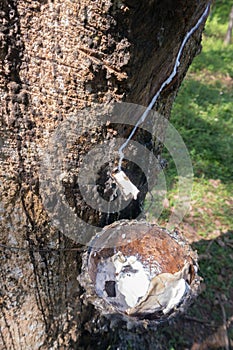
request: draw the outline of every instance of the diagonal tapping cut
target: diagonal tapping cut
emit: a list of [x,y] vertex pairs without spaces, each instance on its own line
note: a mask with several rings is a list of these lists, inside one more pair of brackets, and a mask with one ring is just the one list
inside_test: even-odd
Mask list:
[[162,84],[158,90],[153,97],[151,101],[145,111],[138,120],[127,139],[121,146],[118,150],[119,157],[118,168],[118,172],[122,171],[121,166],[122,168],[122,162],[124,158],[124,153],[123,151],[127,146],[134,135],[138,127],[144,122],[148,115],[148,114],[153,108],[158,98],[165,87],[169,84],[170,84],[174,77],[176,76],[178,68],[180,64],[180,59],[184,48],[187,42],[194,32],[196,31],[207,16],[209,11],[210,5],[210,3],[208,3],[206,8],[196,23],[187,33],[184,38],[177,55],[175,63],[173,69],[171,73],[168,77]]

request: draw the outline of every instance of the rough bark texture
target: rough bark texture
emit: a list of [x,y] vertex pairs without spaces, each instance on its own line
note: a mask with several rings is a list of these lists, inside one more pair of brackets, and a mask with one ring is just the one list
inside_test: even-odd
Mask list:
[[[101,103],[107,106],[116,101],[123,101],[146,105],[171,71],[181,43],[186,33],[195,23],[205,8],[207,1],[170,0],[162,1],[153,0],[103,1],[84,0],[46,1],[2,0],[0,6],[1,112],[0,127],[0,186],[0,232],[2,245],[26,248],[22,250],[1,248],[0,255],[0,349],[101,349],[114,348],[127,349],[130,341],[134,349],[154,349],[153,332],[149,330],[140,335],[125,329],[114,329],[114,324],[99,316],[91,305],[83,305],[81,297],[83,292],[77,280],[81,264],[79,246],[59,232],[51,223],[42,203],[38,175],[40,155],[57,126],[68,117],[77,114],[80,109],[90,107],[95,103]],[[162,93],[156,108],[168,118],[177,91],[192,60],[199,50],[204,22],[188,42],[183,54],[178,74],[169,86]],[[89,149],[94,142],[101,142],[105,137],[114,138],[115,133],[108,127],[94,131],[92,137],[88,134],[79,140],[78,153],[70,151],[70,156],[74,156],[76,169],[82,159],[82,153]],[[80,198],[74,204],[75,179],[66,186],[67,198],[78,214],[96,224],[105,225],[107,221],[97,213],[91,213],[85,206],[81,209]],[[129,208],[120,217],[131,218],[140,211],[140,202],[133,209]],[[148,135],[138,132],[137,139],[144,144],[148,144]],[[116,131],[121,136],[126,136],[130,128],[119,126]],[[141,179],[143,175],[132,170],[132,177]],[[158,145],[154,151],[159,153]]]

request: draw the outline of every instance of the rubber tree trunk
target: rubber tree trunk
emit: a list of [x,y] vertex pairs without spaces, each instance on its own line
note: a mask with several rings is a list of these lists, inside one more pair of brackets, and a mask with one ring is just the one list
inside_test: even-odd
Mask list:
[[[0,349],[88,349],[127,348],[128,338],[135,349],[150,349],[153,343],[153,333],[145,332],[143,337],[127,330],[114,329],[114,325],[99,315],[91,305],[83,305],[81,296],[83,291],[77,280],[81,265],[80,244],[65,236],[52,222],[43,204],[39,176],[41,156],[46,154],[46,146],[58,126],[72,116],[76,114],[85,125],[85,118],[79,114],[80,110],[91,107],[97,103],[107,106],[116,101],[135,103],[146,106],[171,71],[184,36],[195,24],[207,5],[207,1],[169,0],[164,1],[150,0],[140,1],[94,0],[38,0],[2,0],[0,4],[1,35],[0,43],[1,74],[0,159],[1,168],[0,173],[0,250]],[[200,51],[201,34],[204,27],[204,21],[188,42],[183,52],[178,74],[163,91],[155,107],[168,119],[171,107],[184,76],[195,55]],[[94,144],[103,142],[105,138],[114,139],[116,133],[123,137],[128,136],[129,128],[120,126],[114,131],[106,126],[85,134],[77,140],[75,150],[71,147],[67,155],[68,159],[75,159],[74,167],[78,169],[82,161],[82,154]],[[81,202],[74,175],[65,187],[67,200],[76,213],[91,220],[93,224],[103,226],[107,223],[106,218],[93,213]],[[124,211],[122,217],[131,219],[140,209],[140,203],[136,202],[135,207]],[[148,134],[138,133],[142,143],[148,143]],[[143,176],[132,172],[133,179]],[[154,151],[159,154],[161,148],[157,147]],[[113,215],[109,221],[117,220]],[[100,171],[100,180],[104,175]]]

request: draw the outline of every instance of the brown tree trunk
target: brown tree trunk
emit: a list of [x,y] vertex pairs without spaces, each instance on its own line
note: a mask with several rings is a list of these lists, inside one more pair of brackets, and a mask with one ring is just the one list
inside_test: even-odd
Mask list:
[[224,42],[227,46],[228,45],[231,43],[232,36],[233,22],[233,5],[230,12],[228,27]]
[[[97,102],[109,107],[114,101],[136,103],[146,106],[162,83],[171,72],[180,46],[185,35],[195,24],[207,5],[207,1],[169,0],[164,1],[150,0],[107,1],[73,0],[2,0],[0,6],[1,45],[0,49],[1,67],[0,171],[0,258],[0,349],[101,349],[114,348],[126,349],[129,338],[134,349],[154,349],[153,332],[148,331],[144,336],[131,333],[125,329],[114,329],[114,325],[98,314],[91,305],[83,305],[81,296],[83,291],[77,280],[81,265],[79,241],[68,238],[52,223],[43,203],[39,175],[42,150],[46,155],[46,146],[58,126],[69,118],[87,107],[92,108]],[[200,48],[201,35],[204,25],[204,21],[191,37],[183,52],[178,74],[162,93],[155,108],[169,118],[171,107],[179,87],[192,60]],[[67,200],[76,213],[96,225],[102,226],[117,219],[137,217],[141,207],[139,201],[119,215],[107,219],[89,208],[80,199],[74,173],[64,187]],[[72,147],[67,155],[76,170],[82,162],[82,154],[94,144],[100,143],[106,138],[114,138],[115,134],[110,127],[94,128],[94,133],[88,133],[76,140],[76,151]],[[122,137],[126,136],[130,128],[119,126],[115,131]],[[148,134],[138,132],[137,136],[144,145],[148,142]],[[143,176],[132,171],[132,177],[136,179]],[[78,116],[85,126],[86,114],[83,118]],[[159,147],[155,152],[160,153]]]

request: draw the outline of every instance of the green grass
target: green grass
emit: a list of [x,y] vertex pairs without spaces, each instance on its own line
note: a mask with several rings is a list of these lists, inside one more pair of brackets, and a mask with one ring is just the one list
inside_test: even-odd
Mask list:
[[221,179],[224,183],[231,181],[233,174],[233,169],[232,165],[233,159],[233,137],[233,123],[232,119],[233,103],[233,92],[229,89],[220,81],[207,83],[205,77],[197,76],[198,80],[196,79],[194,74],[189,74],[183,84],[174,106],[171,119],[172,122],[183,138],[190,153],[193,163],[195,176],[199,177],[203,176],[207,178]]
[[232,45],[224,46],[224,40],[228,26],[228,22],[230,11],[232,5],[231,1],[227,0],[215,0],[213,3],[212,9],[206,24],[204,33],[203,38],[203,46],[202,53],[194,61],[190,68],[190,72],[194,73],[201,74],[205,71],[209,73],[220,73],[233,78]]
[[196,58],[190,70],[191,72],[198,73],[202,71],[203,69],[207,69],[210,73],[221,73],[233,78],[232,55],[232,49],[231,45],[224,46],[223,42],[223,38],[211,36],[204,35],[205,42],[202,53],[199,57]]
[[232,253],[232,248],[227,245],[228,241],[233,239],[233,234],[230,234],[223,238],[220,238],[214,242],[208,250],[208,255],[205,255],[209,243],[197,244],[193,246],[198,248],[200,257],[204,254],[204,258],[201,258],[200,267],[202,271],[202,275],[204,279],[206,284],[206,288],[202,294],[202,298],[206,299],[207,298],[214,300],[219,293],[219,290],[226,298],[230,299],[230,291],[232,291],[233,285],[233,281],[232,276],[233,274],[231,264],[229,264],[229,258]]

